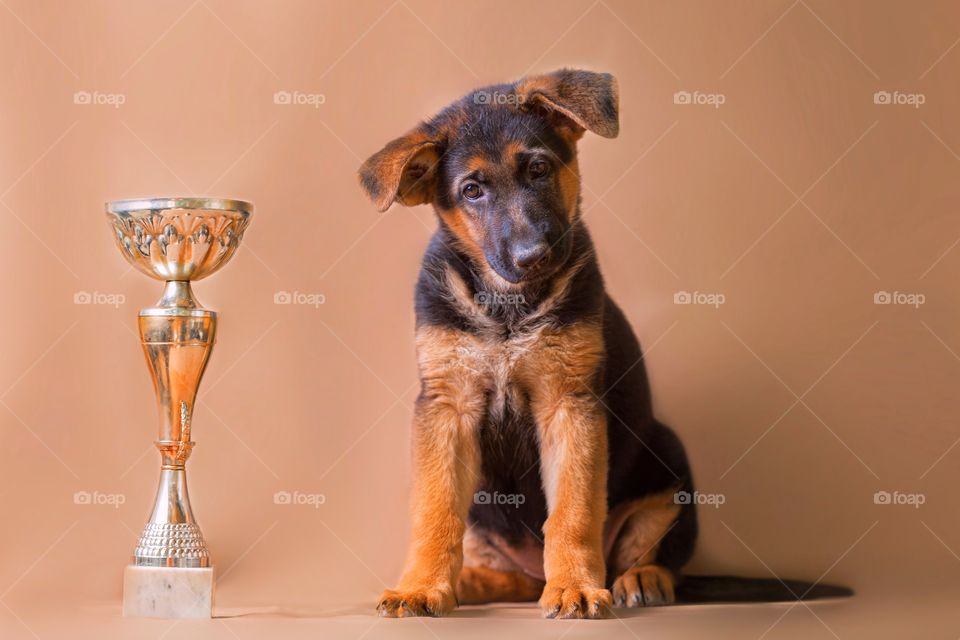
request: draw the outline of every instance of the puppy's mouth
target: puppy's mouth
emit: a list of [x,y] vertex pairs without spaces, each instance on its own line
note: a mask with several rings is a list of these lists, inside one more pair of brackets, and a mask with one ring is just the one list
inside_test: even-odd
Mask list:
[[528,284],[541,282],[548,279],[552,276],[559,270],[560,264],[557,260],[538,264],[520,272],[518,279],[512,282],[515,284]]

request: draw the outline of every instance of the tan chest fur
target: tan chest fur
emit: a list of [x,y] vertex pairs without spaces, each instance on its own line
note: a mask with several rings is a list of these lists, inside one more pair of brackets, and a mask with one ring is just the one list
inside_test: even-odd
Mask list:
[[418,359],[421,377],[427,388],[433,387],[458,404],[472,401],[466,396],[481,396],[489,402],[487,409],[494,415],[501,416],[508,406],[518,412],[525,407],[526,388],[536,364],[544,355],[538,339],[542,329],[506,339],[493,336],[479,335],[444,328],[428,327],[418,331],[417,341]]
[[425,390],[432,391],[461,407],[483,403],[492,416],[501,416],[507,408],[521,413],[532,398],[537,398],[549,404],[559,402],[565,394],[586,393],[592,383],[603,356],[603,346],[599,328],[594,325],[577,325],[561,328],[538,325],[508,337],[483,333],[475,334],[448,328],[422,327],[417,334],[418,361]]
[[605,355],[600,322],[585,322],[559,327],[546,321],[554,305],[566,295],[571,279],[581,266],[577,265],[554,283],[552,291],[524,321],[509,332],[489,315],[458,274],[452,270],[447,270],[444,283],[449,299],[476,328],[472,333],[449,327],[424,325],[417,330],[417,350],[423,393],[452,405],[459,411],[489,411],[492,416],[502,415],[508,407],[521,413],[532,400],[538,402],[546,408],[561,401],[564,396],[589,392]]

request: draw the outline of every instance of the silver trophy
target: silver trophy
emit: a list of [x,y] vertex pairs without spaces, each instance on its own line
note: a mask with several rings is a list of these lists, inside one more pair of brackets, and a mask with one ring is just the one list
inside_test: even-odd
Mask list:
[[231,258],[239,246],[253,210],[249,202],[207,198],[160,198],[143,200],[126,200],[107,203],[106,212],[122,255],[138,270],[167,284],[156,306],[140,310],[138,320],[140,337],[157,396],[160,414],[159,439],[155,442],[161,456],[160,479],[151,514],[134,551],[133,563],[124,573],[124,615],[160,617],[210,617],[213,603],[213,570],[205,541],[193,514],[187,487],[185,465],[193,447],[192,424],[195,397],[215,340],[218,314],[201,307],[193,295],[191,282],[213,274]]

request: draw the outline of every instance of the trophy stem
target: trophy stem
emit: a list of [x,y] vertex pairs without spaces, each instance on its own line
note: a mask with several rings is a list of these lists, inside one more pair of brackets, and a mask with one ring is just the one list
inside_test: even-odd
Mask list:
[[157,305],[158,308],[196,309],[201,307],[195,298],[189,280],[171,280],[166,282],[163,294]]
[[157,307],[140,310],[139,319],[141,341],[157,395],[160,416],[159,437],[156,445],[161,455],[161,473],[157,492],[150,518],[141,536],[134,554],[134,563],[139,566],[182,567],[209,567],[209,553],[199,527],[195,522],[187,488],[185,465],[195,443],[191,439],[193,409],[198,388],[214,343],[217,322],[216,313],[197,306],[188,281],[168,281]]
[[162,468],[160,480],[152,514],[139,539],[134,554],[134,564],[138,566],[169,567],[188,567],[197,568],[210,566],[209,553],[201,531],[194,519],[187,489],[185,469]]

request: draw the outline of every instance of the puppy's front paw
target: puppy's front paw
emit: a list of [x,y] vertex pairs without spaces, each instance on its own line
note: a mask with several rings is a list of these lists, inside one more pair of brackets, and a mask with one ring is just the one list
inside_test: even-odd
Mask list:
[[612,604],[611,594],[607,589],[591,587],[575,583],[548,582],[539,601],[545,617],[550,618],[604,618]]
[[456,606],[456,599],[451,589],[436,588],[387,590],[382,594],[377,608],[378,614],[382,617],[443,616],[449,614]]

